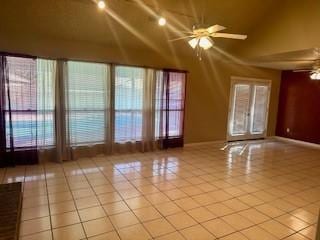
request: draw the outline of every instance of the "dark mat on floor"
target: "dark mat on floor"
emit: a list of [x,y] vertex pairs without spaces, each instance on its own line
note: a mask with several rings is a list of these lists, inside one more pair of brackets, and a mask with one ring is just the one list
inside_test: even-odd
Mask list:
[[17,240],[19,237],[19,228],[21,212],[22,200],[22,187],[21,183],[12,183],[8,184],[0,184],[0,240]]

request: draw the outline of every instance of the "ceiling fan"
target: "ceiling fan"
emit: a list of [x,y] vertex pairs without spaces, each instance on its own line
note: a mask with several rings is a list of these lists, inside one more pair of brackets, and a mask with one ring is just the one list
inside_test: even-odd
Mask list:
[[320,80],[320,59],[316,60],[315,59],[313,66],[309,69],[302,69],[294,70],[294,72],[310,72],[310,78],[313,80]]
[[306,69],[299,69],[293,71],[295,72],[310,72],[310,78],[313,80],[320,80],[320,49],[318,48],[317,47],[314,51],[317,56],[317,59],[315,60],[311,60],[313,63],[311,67]]
[[181,32],[188,34],[188,35],[178,38],[169,40],[172,41],[176,41],[186,39],[190,39],[188,42],[189,44],[192,48],[197,50],[198,54],[203,50],[207,50],[213,47],[214,41],[213,43],[213,38],[224,38],[240,40],[245,40],[247,37],[247,35],[225,33],[219,32],[226,29],[226,27],[222,26],[216,24],[207,28],[198,28],[195,26],[193,26],[193,30],[189,32]]

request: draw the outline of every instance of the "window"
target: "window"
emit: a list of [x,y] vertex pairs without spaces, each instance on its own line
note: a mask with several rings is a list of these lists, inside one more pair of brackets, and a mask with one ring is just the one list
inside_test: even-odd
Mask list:
[[156,99],[155,103],[156,109],[156,123],[155,134],[157,138],[175,138],[183,136],[183,125],[185,93],[185,73],[168,71],[158,71],[156,79]]
[[6,57],[6,68],[5,99],[6,144],[7,148],[11,145],[16,148],[29,148],[53,146],[55,142],[54,137],[54,85],[55,61],[38,59],[15,57]]
[[143,108],[143,86],[145,78],[145,69],[141,68],[129,67],[117,66],[115,69],[115,142],[123,142],[140,141],[142,138]]
[[30,58],[10,57],[6,57],[6,69],[7,73],[5,87],[5,95],[6,93],[5,104],[6,138],[6,146],[9,148],[12,144],[12,147],[18,148],[22,147],[27,148],[35,147],[37,143],[37,99],[36,70],[36,60]]
[[109,94],[107,90],[108,88],[108,66],[104,64],[100,64],[69,61],[67,64],[68,76],[66,83],[66,115],[71,146],[100,143],[105,141],[107,132],[106,126],[108,121],[106,116],[108,108],[108,100]]

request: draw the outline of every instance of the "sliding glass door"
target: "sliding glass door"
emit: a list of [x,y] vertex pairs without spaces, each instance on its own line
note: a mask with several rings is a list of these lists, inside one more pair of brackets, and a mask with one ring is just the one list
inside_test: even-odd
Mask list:
[[268,113],[269,99],[271,86],[269,81],[248,80],[242,79],[239,79],[232,81],[231,90],[229,113],[228,133],[227,140],[232,141],[236,140],[257,139],[266,137],[267,125]]

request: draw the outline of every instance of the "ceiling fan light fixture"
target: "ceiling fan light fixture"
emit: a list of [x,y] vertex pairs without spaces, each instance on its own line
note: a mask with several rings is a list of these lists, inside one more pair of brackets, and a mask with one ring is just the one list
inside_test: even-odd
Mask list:
[[210,49],[213,45],[213,44],[210,38],[208,37],[201,37],[199,41],[199,46],[205,50]]
[[98,4],[98,8],[102,10],[103,9],[105,9],[106,5],[105,1],[103,0],[99,0],[97,6]]
[[160,26],[165,26],[167,22],[166,18],[162,17],[161,16],[158,20],[159,27]]
[[199,42],[199,39],[198,38],[194,38],[188,41],[188,42],[190,46],[194,49],[196,48]]
[[310,78],[313,80],[320,80],[320,71],[316,71],[316,72],[311,73]]

